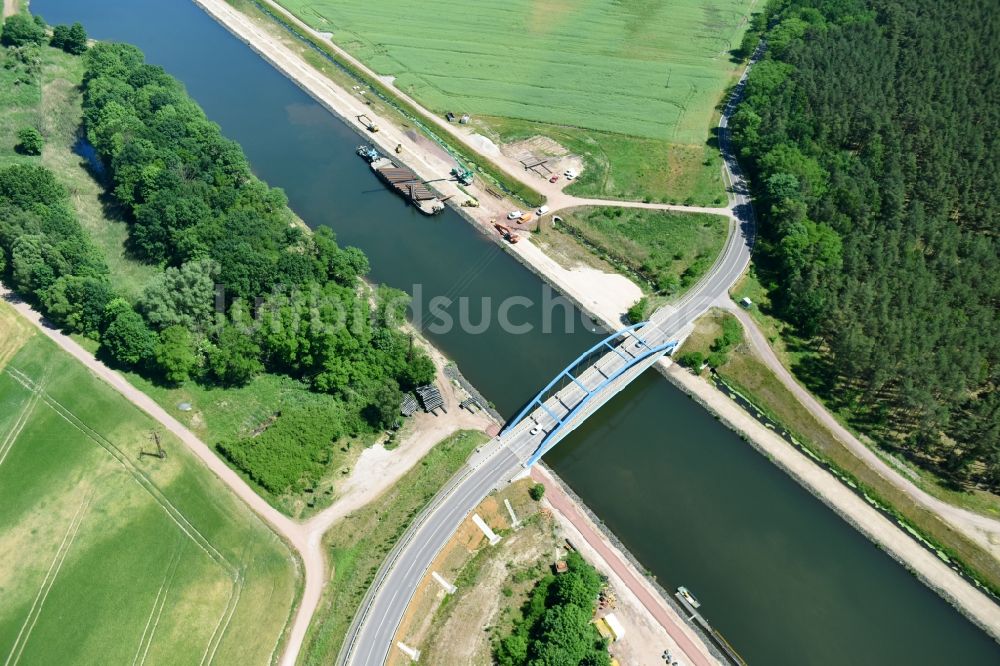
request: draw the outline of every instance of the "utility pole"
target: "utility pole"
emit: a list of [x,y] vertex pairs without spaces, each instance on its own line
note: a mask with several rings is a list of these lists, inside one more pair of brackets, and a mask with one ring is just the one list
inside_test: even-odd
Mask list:
[[167,454],[165,450],[162,446],[159,433],[156,431],[151,431],[151,437],[154,441],[156,446],[156,452],[148,452],[141,449],[139,455],[140,459],[144,456],[153,457],[164,461],[167,457]]

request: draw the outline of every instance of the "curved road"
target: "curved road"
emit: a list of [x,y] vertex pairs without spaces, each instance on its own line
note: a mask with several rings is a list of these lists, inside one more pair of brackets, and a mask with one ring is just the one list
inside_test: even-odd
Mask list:
[[[504,485],[521,471],[523,462],[533,453],[543,435],[530,433],[531,423],[522,422],[519,426],[495,439],[481,449],[414,521],[380,569],[350,629],[337,663],[367,666],[384,663],[393,645],[393,640],[412,596],[434,559],[468,515],[493,489]],[[677,338],[699,316],[720,301],[728,299],[728,290],[748,267],[754,236],[754,220],[745,182],[729,146],[728,121],[742,94],[754,58],[747,67],[724,110],[719,126],[720,146],[725,162],[725,173],[731,185],[732,203],[726,211],[731,216],[730,233],[722,254],[708,274],[678,302],[657,311],[642,332],[644,340],[653,345]],[[583,419],[658,359],[653,358],[625,373],[607,388],[578,419]],[[563,404],[578,404],[584,391],[571,384],[546,404],[551,408],[566,410]],[[591,368],[590,374],[601,375],[596,367],[619,366],[624,362],[619,354],[610,351]],[[706,658],[689,643],[684,647],[689,663],[708,664]],[[525,421],[535,420],[546,430],[552,426],[553,419],[539,410]],[[585,373],[577,377],[586,385],[590,377]]]

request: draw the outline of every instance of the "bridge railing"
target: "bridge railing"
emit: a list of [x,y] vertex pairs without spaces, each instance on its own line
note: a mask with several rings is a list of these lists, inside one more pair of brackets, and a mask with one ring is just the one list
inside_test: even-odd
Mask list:
[[[604,353],[608,350],[617,350],[617,346],[611,344],[627,334],[641,329],[647,325],[648,320],[622,329],[608,336],[580,355],[563,369],[554,379],[535,395],[515,417],[506,424],[502,432],[506,433],[512,430],[539,406],[544,407],[544,403],[549,396],[549,392],[561,381],[567,379],[579,383],[572,371],[597,351]],[[618,351],[627,362],[628,358],[619,349]]]
[[592,389],[586,389],[586,394],[582,400],[572,407],[566,415],[560,419],[549,413],[555,420],[557,424],[554,428],[547,432],[534,452],[523,465],[529,467],[536,463],[541,457],[557,444],[564,431],[595,397],[599,396],[607,387],[637,365],[671,352],[678,346],[678,342],[674,340],[664,344],[653,347],[646,347],[643,352],[635,356],[623,366],[606,378],[597,386]]

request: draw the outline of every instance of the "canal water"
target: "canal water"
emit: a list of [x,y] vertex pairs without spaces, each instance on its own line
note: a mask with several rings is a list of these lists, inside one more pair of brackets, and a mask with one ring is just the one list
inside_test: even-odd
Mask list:
[[[704,614],[752,664],[788,665],[1000,664],[1000,647],[778,469],[657,374],[647,373],[562,442],[546,459],[667,589],[686,584],[701,600]],[[503,414],[510,415],[563,366],[597,339],[593,324],[573,313],[574,332],[564,332],[565,310],[557,308],[553,333],[542,332],[543,283],[451,210],[434,219],[425,219],[387,191],[353,152],[360,138],[187,0],[32,0],[31,9],[52,23],[82,22],[94,38],[132,42],[181,81],[226,135],[242,143],[258,175],[287,192],[292,207],[310,226],[331,226],[342,243],[361,247],[372,261],[371,279],[412,292],[423,312],[433,296],[465,297],[468,323],[482,324],[484,311],[494,318],[504,298],[527,295],[537,306],[511,309],[513,323],[533,323],[532,334],[509,334],[492,324],[479,333],[460,327],[426,334],[459,364],[464,373]],[[456,301],[446,310],[458,322],[464,306]]]

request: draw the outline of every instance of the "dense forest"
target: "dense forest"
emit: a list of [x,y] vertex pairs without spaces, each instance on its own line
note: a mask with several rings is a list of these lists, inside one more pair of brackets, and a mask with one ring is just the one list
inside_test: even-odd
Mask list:
[[[313,406],[281,415],[264,435],[219,443],[220,450],[258,484],[275,493],[314,483],[323,471],[334,439],[379,431],[397,422],[402,392],[432,380],[435,370],[430,358],[400,329],[408,297],[389,288],[370,289],[361,278],[368,270],[367,258],[356,248],[340,248],[328,228],[311,234],[293,215],[282,192],[256,179],[240,146],[225,138],[178,83],[160,68],[147,64],[138,48],[122,44],[100,44],[80,50],[77,26],[48,32],[43,22],[21,16],[7,20],[3,41],[19,55],[11,62],[35,62],[30,50],[50,45],[84,58],[83,130],[99,156],[106,186],[128,218],[130,251],[135,259],[160,266],[163,270],[133,303],[122,297],[111,281],[105,259],[78,223],[66,192],[52,172],[34,163],[0,169],[0,273],[6,282],[62,328],[98,340],[105,359],[171,386],[190,381],[222,386],[242,386],[264,371],[289,375],[334,398],[318,419]],[[25,67],[25,83],[37,84],[38,68]]]
[[772,0],[762,21],[767,54],[751,71],[745,100],[732,121],[733,137],[754,184],[762,237],[758,259],[763,277],[774,287],[776,313],[794,325],[813,351],[796,370],[805,381],[882,444],[930,468],[953,483],[1000,487],[999,305],[1000,301],[1000,242],[997,234],[1000,101],[996,48],[1000,42],[1000,13],[995,2],[980,0]]

